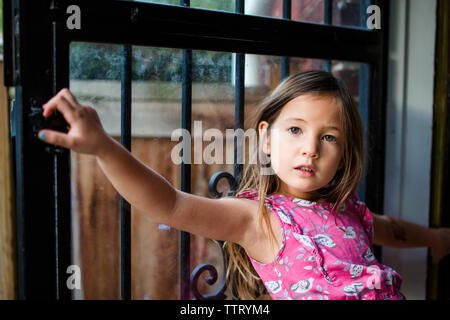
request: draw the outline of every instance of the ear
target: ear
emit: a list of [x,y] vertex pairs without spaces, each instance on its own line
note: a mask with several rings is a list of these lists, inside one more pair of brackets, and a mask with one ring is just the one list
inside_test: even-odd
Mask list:
[[269,123],[266,121],[262,121],[258,124],[258,128],[260,140],[259,142],[261,146],[262,150],[266,155],[270,155],[270,136]]

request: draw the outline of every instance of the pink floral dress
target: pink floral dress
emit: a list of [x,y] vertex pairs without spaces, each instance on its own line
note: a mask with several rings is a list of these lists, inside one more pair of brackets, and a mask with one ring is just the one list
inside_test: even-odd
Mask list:
[[[275,194],[267,195],[265,204],[275,215],[280,223],[282,234],[282,244],[276,257],[272,263],[261,263],[249,256],[254,267],[260,276],[272,298],[278,300],[282,299],[329,300],[354,299],[378,299],[396,300],[405,299],[404,295],[399,291],[402,280],[400,275],[392,269],[379,263],[373,254],[373,219],[366,205],[359,200],[356,194],[352,195],[345,203],[344,207],[337,215],[335,224],[335,215],[330,210],[333,203],[316,202]],[[258,201],[257,191],[245,191],[236,196]]]

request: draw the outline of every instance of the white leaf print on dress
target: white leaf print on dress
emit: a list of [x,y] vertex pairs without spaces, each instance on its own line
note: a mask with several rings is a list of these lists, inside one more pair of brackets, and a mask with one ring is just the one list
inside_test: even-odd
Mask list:
[[371,261],[375,259],[375,258],[370,248],[369,247],[365,255],[364,254],[364,258],[368,261]]
[[333,240],[328,236],[323,234],[319,234],[315,236],[314,235],[313,239],[321,244],[326,246],[330,248],[335,248],[337,247]]
[[293,202],[300,205],[305,206],[313,206],[317,203],[316,202],[302,199],[298,198],[292,198],[292,202]]
[[278,277],[281,277],[282,275],[280,271],[278,271],[278,270],[275,266],[274,268],[275,273],[276,272]]
[[313,284],[314,278],[310,278],[306,280],[302,280],[295,284],[293,284],[290,286],[290,290],[292,290],[297,293],[303,293],[309,291],[313,286]]
[[376,265],[372,265],[367,268],[367,272],[372,274],[369,278],[368,276],[366,283],[368,288],[370,289],[377,288],[375,289],[380,289],[380,283],[382,270]]
[[282,280],[278,280],[276,281],[265,282],[265,284],[270,293],[273,294],[278,293],[281,289]]
[[369,267],[368,265],[367,271],[368,273],[372,273],[373,274],[378,272],[378,273],[380,272],[380,268],[376,265],[370,265]]
[[385,285],[388,286],[393,284],[393,274],[391,272],[387,272],[385,280]]
[[294,238],[300,241],[305,245],[311,248],[314,248],[314,246],[311,239],[307,236],[297,233],[293,232],[293,236],[296,237]]
[[288,224],[292,225],[292,222],[290,218],[286,213],[281,210],[277,208],[276,211],[282,221]]
[[348,226],[346,230],[346,232],[343,238],[347,238],[354,239],[356,236],[356,234],[352,226]]
[[351,278],[353,279],[357,278],[361,275],[363,270],[363,266],[362,265],[358,265],[352,264],[349,271],[350,271]]
[[344,288],[343,289],[344,293],[349,296],[355,296],[359,294],[363,289],[364,288],[364,284],[361,282],[356,282]]

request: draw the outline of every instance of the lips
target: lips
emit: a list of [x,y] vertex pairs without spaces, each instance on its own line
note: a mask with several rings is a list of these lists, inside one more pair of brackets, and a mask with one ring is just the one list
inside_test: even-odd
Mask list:
[[303,165],[297,166],[295,169],[307,172],[315,173],[316,169],[314,166],[305,164]]
[[310,165],[299,165],[301,166],[297,166],[295,169],[299,174],[300,176],[305,177],[311,177],[315,176],[315,172],[316,170],[314,166]]

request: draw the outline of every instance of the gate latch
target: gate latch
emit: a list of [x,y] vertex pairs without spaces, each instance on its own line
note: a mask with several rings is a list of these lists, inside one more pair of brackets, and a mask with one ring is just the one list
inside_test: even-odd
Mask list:
[[[31,128],[34,138],[38,138],[37,135],[40,130],[45,129],[49,129],[64,132],[68,132],[68,125],[60,112],[54,110],[54,114],[47,118],[43,117],[43,109],[37,106],[37,104],[34,99],[31,104],[30,113],[28,114],[28,118],[30,122]],[[46,151],[53,153],[61,153],[64,149],[64,148],[52,145],[46,146]]]

